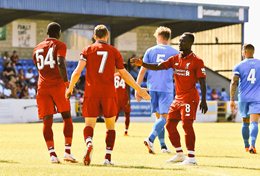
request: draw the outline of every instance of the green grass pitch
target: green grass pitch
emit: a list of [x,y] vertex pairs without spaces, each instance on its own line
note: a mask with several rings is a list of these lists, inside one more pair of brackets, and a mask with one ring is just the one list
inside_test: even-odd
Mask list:
[[[107,167],[102,165],[104,159],[105,149],[105,123],[98,123],[94,133],[94,148],[91,166],[83,166],[82,159],[85,150],[85,146],[83,138],[83,131],[84,123],[74,123],[74,137],[73,141],[72,152],[80,163],[74,164],[69,163],[53,164],[49,163],[49,155],[42,134],[42,123],[33,123],[31,124],[0,124],[0,176],[57,176],[106,176],[170,176],[241,176],[260,176],[260,154],[253,155],[245,152],[243,146],[242,138],[240,133],[241,129],[241,124],[237,123],[195,123],[196,139],[196,153],[198,166],[178,166],[174,164],[169,164],[165,162],[168,159],[175,153],[167,154],[160,153],[160,148],[157,138],[155,144],[156,155],[152,155],[148,153],[143,143],[144,138],[148,136],[153,124],[151,123],[130,123],[129,136],[123,136],[124,128],[124,123],[118,123],[116,127],[117,133],[115,147],[112,156],[115,166]],[[53,127],[55,142],[55,149],[61,161],[64,153],[63,123],[54,123]],[[180,123],[179,126],[184,150],[186,154],[183,131]],[[166,142],[169,148],[173,150],[166,134]],[[256,146],[260,153],[260,140],[258,140]]]

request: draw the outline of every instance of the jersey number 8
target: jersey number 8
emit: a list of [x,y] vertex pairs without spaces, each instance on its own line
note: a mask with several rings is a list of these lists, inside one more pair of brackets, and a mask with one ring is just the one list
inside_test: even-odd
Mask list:
[[42,54],[44,51],[44,49],[40,49],[36,50],[36,54],[37,66],[38,70],[42,70],[43,69],[45,65],[49,65],[51,69],[53,69],[55,64],[55,60],[53,58],[53,48],[49,48],[49,49],[45,58],[44,57]]

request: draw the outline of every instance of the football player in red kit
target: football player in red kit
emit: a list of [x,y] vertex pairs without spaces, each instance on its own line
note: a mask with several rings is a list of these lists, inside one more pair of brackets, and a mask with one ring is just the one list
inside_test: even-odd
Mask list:
[[39,73],[37,94],[36,98],[38,107],[38,114],[39,118],[43,120],[43,133],[50,155],[52,163],[60,163],[54,149],[54,144],[52,127],[53,119],[53,115],[57,112],[61,113],[63,120],[64,126],[63,131],[65,138],[65,149],[64,160],[66,161],[77,162],[73,156],[70,151],[71,147],[73,132],[73,127],[72,120],[70,112],[70,102],[64,96],[66,88],[69,84],[67,76],[66,65],[65,56],[66,58],[66,44],[58,40],[60,38],[61,30],[61,26],[57,23],[53,22],[47,25],[47,30],[48,38],[47,38],[36,46],[33,51],[33,59]]
[[127,136],[128,134],[128,130],[130,122],[130,114],[131,110],[130,105],[130,100],[129,87],[122,78],[120,74],[117,71],[114,75],[114,82],[116,90],[117,96],[118,113],[116,117],[116,121],[118,120],[119,114],[122,110],[124,112],[125,118],[125,130],[124,135]]
[[[142,66],[152,70],[160,70],[172,68],[174,69],[174,77],[176,89],[176,94],[175,99],[171,105],[168,113],[166,127],[168,131],[170,140],[173,146],[175,147],[177,154],[171,158],[168,162],[182,162],[183,165],[196,164],[195,155],[195,133],[193,127],[193,123],[196,118],[196,113],[199,102],[200,97],[195,85],[198,80],[200,84],[202,99],[201,98],[200,107],[202,113],[206,113],[208,109],[206,101],[206,74],[203,61],[199,58],[192,52],[191,47],[194,42],[194,35],[190,33],[185,33],[180,37],[179,44],[179,48],[180,54],[171,57],[167,60],[159,64],[149,64],[145,63],[140,59],[132,59],[133,63],[138,66]],[[182,121],[182,125],[185,132],[185,141],[188,152],[188,157],[186,158],[184,156],[180,141],[180,136],[177,127],[179,121]]]
[[108,42],[109,34],[108,29],[103,25],[99,25],[94,28],[94,38],[96,42],[88,46],[82,50],[80,59],[77,66],[72,75],[70,84],[65,95],[68,99],[71,94],[74,86],[78,80],[84,68],[86,68],[86,78],[84,100],[82,110],[83,116],[85,119],[84,137],[87,147],[83,161],[85,165],[89,165],[91,161],[91,156],[93,149],[92,139],[97,116],[103,114],[105,118],[105,122],[107,130],[106,135],[106,151],[104,165],[112,165],[111,158],[111,154],[114,146],[116,134],[115,129],[115,121],[117,113],[118,113],[117,108],[116,92],[114,84],[114,78],[115,68],[116,68],[124,80],[137,91],[139,95],[146,99],[150,99],[149,94],[137,84],[130,74],[125,69],[123,63],[123,58],[117,49],[107,43]]

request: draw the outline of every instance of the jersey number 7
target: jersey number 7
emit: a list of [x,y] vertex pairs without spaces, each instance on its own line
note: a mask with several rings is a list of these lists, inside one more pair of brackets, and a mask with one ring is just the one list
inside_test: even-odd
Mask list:
[[108,54],[108,52],[106,51],[97,51],[97,55],[101,55],[102,57],[101,63],[99,68],[98,73],[103,73],[104,72],[104,68],[107,60]]

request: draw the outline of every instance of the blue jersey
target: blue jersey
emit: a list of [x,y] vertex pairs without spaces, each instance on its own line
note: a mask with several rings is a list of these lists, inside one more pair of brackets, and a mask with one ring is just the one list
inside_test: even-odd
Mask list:
[[245,59],[237,65],[235,66],[234,70],[234,74],[240,77],[238,88],[238,101],[243,102],[260,102],[260,60],[258,59],[253,58],[251,59]]
[[[173,87],[173,69],[170,69],[166,70],[161,70],[157,71],[149,70],[147,72],[147,88],[152,91],[167,92],[173,92],[174,88]],[[145,53],[143,60],[145,63],[156,64],[160,63],[166,60],[171,56],[178,54],[179,52],[175,49],[168,45],[163,45],[159,44],[148,49]]]

